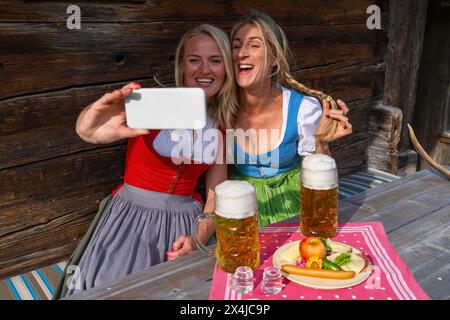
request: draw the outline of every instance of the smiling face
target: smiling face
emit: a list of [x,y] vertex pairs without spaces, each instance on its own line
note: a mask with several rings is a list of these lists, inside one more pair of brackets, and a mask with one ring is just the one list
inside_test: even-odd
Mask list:
[[246,24],[237,31],[232,40],[233,57],[236,79],[238,86],[245,89],[254,88],[262,85],[265,81],[271,81],[272,68],[276,65],[276,61],[270,49],[266,45],[261,30],[256,26],[252,24]]
[[219,49],[214,39],[207,35],[197,35],[190,38],[185,42],[181,66],[184,76],[184,85],[188,87],[199,87],[203,89],[207,98],[210,98],[220,91],[225,79],[225,65]]

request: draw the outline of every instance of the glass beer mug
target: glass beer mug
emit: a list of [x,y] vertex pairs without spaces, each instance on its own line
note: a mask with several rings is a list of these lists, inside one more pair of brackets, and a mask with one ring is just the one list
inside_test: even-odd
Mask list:
[[[196,219],[193,236],[199,250],[210,255],[215,255],[220,269],[228,273],[234,273],[236,268],[240,266],[247,266],[254,270],[258,268],[260,264],[259,231],[256,194],[252,185],[245,181],[241,181],[227,180],[216,186],[215,191],[215,210],[214,214],[206,213],[199,215]],[[211,219],[215,222],[216,228],[216,232],[217,244],[214,252],[202,244],[199,240],[198,229],[200,225],[206,219]]]
[[310,236],[330,238],[337,234],[338,222],[338,176],[337,167],[334,159],[326,155],[320,154],[316,154],[305,157],[302,162],[301,175],[301,221],[300,226],[302,234],[306,236]]

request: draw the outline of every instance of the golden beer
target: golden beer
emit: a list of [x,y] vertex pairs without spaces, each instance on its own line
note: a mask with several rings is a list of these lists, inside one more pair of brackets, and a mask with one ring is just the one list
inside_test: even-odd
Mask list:
[[302,186],[301,193],[301,231],[303,235],[330,238],[336,235],[338,224],[338,187],[327,190],[315,190]]
[[338,178],[337,167],[334,159],[326,155],[320,154],[316,154],[305,157],[302,163],[301,178],[300,202],[301,206],[301,221],[300,226],[302,234],[306,236],[310,236],[330,238],[336,235],[338,227]]
[[219,267],[224,271],[230,273],[234,273],[235,269],[240,266],[247,266],[254,270],[258,268],[260,264],[259,230],[257,214],[243,219],[235,219],[223,217],[215,213],[217,245],[216,248],[216,256]]
[[[219,268],[228,273],[234,273],[237,267],[246,266],[254,270],[258,268],[260,264],[259,231],[256,194],[254,188],[248,181],[227,180],[216,186],[215,191],[215,214],[205,213],[197,217],[194,229],[194,239],[199,250],[210,255],[215,255]],[[202,244],[199,240],[199,236],[198,232],[200,224],[207,219],[211,219],[215,221],[217,245],[214,252]]]

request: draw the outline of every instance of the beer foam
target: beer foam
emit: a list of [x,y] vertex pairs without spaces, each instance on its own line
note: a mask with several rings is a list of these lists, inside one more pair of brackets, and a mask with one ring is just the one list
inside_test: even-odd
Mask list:
[[338,175],[337,168],[335,160],[331,157],[323,154],[314,154],[305,157],[302,162],[301,177],[301,181],[303,186],[312,189],[321,190],[325,190],[334,188],[338,186]]
[[256,213],[257,204],[255,191],[253,186],[248,181],[228,180],[216,186],[215,191],[215,212],[222,217],[236,219],[243,219],[252,216]]

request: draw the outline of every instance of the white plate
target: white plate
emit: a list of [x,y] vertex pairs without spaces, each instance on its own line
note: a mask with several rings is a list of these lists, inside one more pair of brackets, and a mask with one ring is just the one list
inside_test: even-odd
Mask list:
[[[346,288],[350,287],[355,286],[363,282],[368,278],[371,273],[373,269],[371,263],[366,270],[360,273],[351,279],[340,280],[336,279],[329,279],[310,277],[303,276],[297,275],[291,275],[284,272],[283,271],[283,275],[289,280],[302,285],[313,288],[320,289],[337,289]],[[295,241],[282,246],[274,253],[273,258],[273,265],[281,269],[282,264],[295,264],[295,261],[288,261],[281,258],[281,254],[293,246],[299,246],[300,241]],[[352,249],[354,253],[360,252],[356,249]]]

